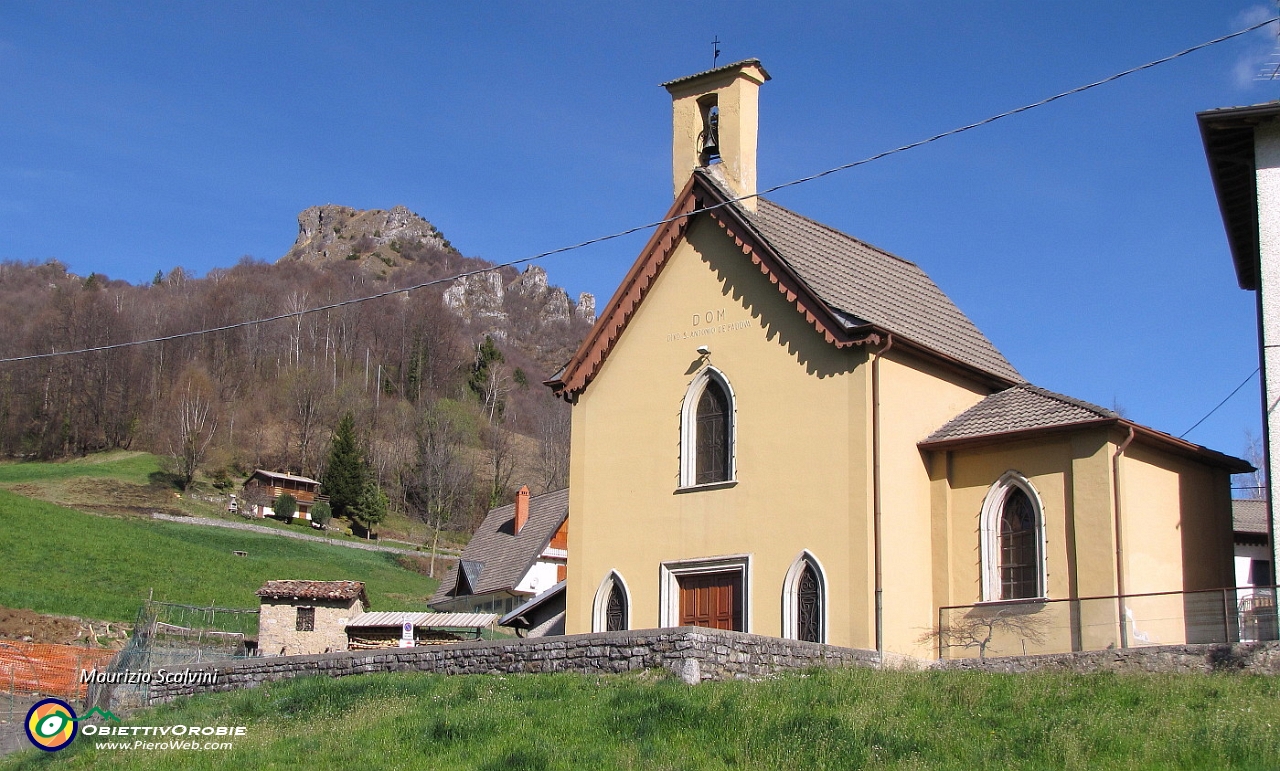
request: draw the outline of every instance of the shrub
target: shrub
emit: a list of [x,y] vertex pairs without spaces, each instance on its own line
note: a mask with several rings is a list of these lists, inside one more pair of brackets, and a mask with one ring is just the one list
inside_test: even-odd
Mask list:
[[297,511],[297,501],[295,497],[288,493],[283,493],[273,501],[272,506],[273,511],[276,517],[286,522],[291,522]]
[[332,510],[328,502],[321,501],[315,504],[311,510],[311,520],[313,524],[321,528],[325,527],[332,517]]

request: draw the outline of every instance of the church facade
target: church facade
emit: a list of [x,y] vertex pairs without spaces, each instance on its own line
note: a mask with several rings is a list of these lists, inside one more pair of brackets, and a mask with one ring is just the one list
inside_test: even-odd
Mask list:
[[1148,624],[1126,596],[1219,589],[1233,584],[1230,474],[1250,469],[1244,462],[1133,423],[1105,409],[1030,385],[917,265],[755,196],[758,89],[770,77],[758,61],[748,60],[665,84],[673,99],[674,205],[569,363],[547,385],[572,404],[566,632],[573,633],[686,625],[709,626],[927,658],[937,656],[939,620],[1015,612],[1039,626],[1031,652],[1117,647],[1139,641],[1191,642],[1199,632],[1184,614],[1186,595],[1174,594]]

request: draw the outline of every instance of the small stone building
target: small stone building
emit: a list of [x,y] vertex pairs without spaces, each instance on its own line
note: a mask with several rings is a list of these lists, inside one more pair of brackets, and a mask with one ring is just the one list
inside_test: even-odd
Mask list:
[[272,580],[263,585],[256,593],[261,599],[259,622],[259,650],[263,656],[302,655],[348,650],[346,628],[349,622],[368,610],[369,603],[362,581],[344,581]]

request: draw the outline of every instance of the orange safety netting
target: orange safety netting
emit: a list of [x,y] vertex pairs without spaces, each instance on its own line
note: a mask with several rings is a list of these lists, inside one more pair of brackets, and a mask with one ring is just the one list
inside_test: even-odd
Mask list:
[[88,685],[80,683],[82,671],[105,668],[117,651],[109,649],[80,647],[67,645],[30,643],[17,641],[0,641],[0,692],[17,691],[72,697],[83,697]]

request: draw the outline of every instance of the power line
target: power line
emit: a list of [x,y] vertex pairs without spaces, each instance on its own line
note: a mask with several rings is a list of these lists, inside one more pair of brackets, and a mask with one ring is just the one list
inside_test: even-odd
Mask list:
[[1183,438],[1211,416],[1237,393],[1256,375],[1260,372],[1260,367],[1251,373],[1228,395],[1212,409],[1193,425],[1177,438]]
[[816,179],[841,171],[863,165],[890,155],[912,149],[992,123],[996,121],[1040,107],[1069,96],[1084,92],[1127,76],[1174,60],[1211,46],[1245,34],[1277,21],[1280,17],[1273,17],[1265,21],[1150,62],[1137,66],[1102,79],[990,117],[958,128],[954,129],[857,161],[832,168],[818,173],[769,188],[756,195],[761,195]]
[[1174,60],[1225,41],[1241,36],[1277,21],[1280,17],[1273,18],[1093,82],[1002,113],[855,161],[773,186],[751,194],[731,198],[723,202],[536,254],[532,256],[405,287],[307,309],[205,329],[121,343],[64,351],[59,351],[0,359],[1,364],[106,351],[194,337],[283,320],[370,301],[509,267],[513,267],[611,240],[754,198],[854,168],[995,122],[1101,86],[1127,76]]

